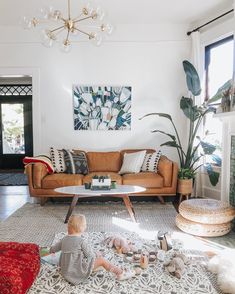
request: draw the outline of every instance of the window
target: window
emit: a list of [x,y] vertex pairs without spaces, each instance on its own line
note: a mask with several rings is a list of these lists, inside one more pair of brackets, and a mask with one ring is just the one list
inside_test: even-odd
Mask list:
[[[233,46],[234,48],[233,36],[231,36],[214,43],[205,48],[205,67],[206,75],[205,96],[205,100],[207,100],[214,95],[221,86],[227,81],[232,78],[233,74]],[[213,118],[213,114],[209,114],[206,118],[205,125],[205,131],[208,131],[209,134],[207,138],[207,141],[217,146],[216,154],[221,157],[221,150],[222,128],[222,124],[220,120]],[[220,102],[218,100],[218,105]]]

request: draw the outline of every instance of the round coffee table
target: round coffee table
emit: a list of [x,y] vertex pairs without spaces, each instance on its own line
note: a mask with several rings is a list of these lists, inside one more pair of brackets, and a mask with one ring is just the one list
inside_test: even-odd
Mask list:
[[132,221],[136,222],[135,212],[129,197],[129,195],[134,195],[138,193],[143,192],[146,190],[144,187],[128,185],[117,185],[116,189],[106,190],[102,190],[96,191],[88,189],[85,189],[84,185],[82,186],[69,186],[57,188],[55,190],[56,192],[64,194],[69,194],[73,195],[73,198],[66,217],[65,219],[65,223],[67,223],[69,218],[72,213],[74,208],[76,205],[79,198],[98,197],[109,197],[122,198],[127,209],[132,220]]

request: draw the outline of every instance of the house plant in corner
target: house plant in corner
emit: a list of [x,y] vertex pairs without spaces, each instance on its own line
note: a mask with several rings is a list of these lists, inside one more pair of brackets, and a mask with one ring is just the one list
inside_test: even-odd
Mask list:
[[[151,132],[156,133],[161,133],[171,139],[160,145],[176,148],[178,154],[180,166],[178,177],[178,192],[184,195],[191,194],[193,181],[194,181],[196,173],[202,165],[206,168],[210,181],[213,186],[217,184],[219,177],[219,173],[214,171],[211,163],[202,163],[201,159],[212,155],[217,147],[205,141],[208,134],[208,132],[206,132],[202,139],[198,134],[199,129],[206,115],[216,110],[208,105],[210,104],[203,103],[202,105],[196,105],[196,97],[201,94],[201,89],[200,80],[197,72],[193,65],[188,61],[183,61],[183,66],[186,76],[187,86],[190,93],[189,97],[182,97],[180,101],[180,107],[189,122],[188,126],[187,140],[186,148],[184,148],[176,126],[171,116],[166,113],[150,113],[141,118],[142,119],[149,116],[157,116],[168,120],[172,126],[173,130],[173,133],[166,133],[164,130],[156,129]],[[185,190],[183,190],[185,186]]]

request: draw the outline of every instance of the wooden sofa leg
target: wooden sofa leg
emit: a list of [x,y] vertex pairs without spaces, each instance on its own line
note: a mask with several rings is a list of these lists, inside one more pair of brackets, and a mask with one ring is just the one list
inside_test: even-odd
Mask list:
[[47,197],[40,197],[40,205],[43,206],[44,206],[48,199]]
[[161,204],[165,204],[164,199],[162,196],[157,196]]

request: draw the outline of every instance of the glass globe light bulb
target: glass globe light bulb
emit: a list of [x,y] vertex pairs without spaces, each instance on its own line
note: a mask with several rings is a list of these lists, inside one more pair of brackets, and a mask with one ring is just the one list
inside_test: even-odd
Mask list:
[[23,16],[20,21],[21,26],[25,29],[31,29],[33,26],[32,20],[26,16]]
[[88,2],[84,8],[83,10],[83,14],[87,16],[87,15],[91,15],[94,10],[94,9],[91,4],[91,3]]
[[101,22],[104,18],[105,16],[105,13],[103,9],[99,7],[94,11],[97,13],[97,17]]
[[51,31],[47,30],[43,30],[41,35],[42,43],[45,47],[51,48],[54,44],[54,42],[56,39],[56,37]]
[[50,19],[54,20],[57,21],[55,20],[60,20],[62,16],[62,15],[61,11],[57,10],[55,10],[51,12],[50,15]]
[[39,9],[37,15],[39,19],[43,19],[46,20],[50,18],[51,12],[51,8],[43,7]]
[[96,46],[100,46],[102,42],[102,38],[101,34],[97,33],[91,33],[89,38],[94,45]]
[[61,47],[61,51],[65,53],[66,53],[70,52],[72,47],[70,41],[66,39],[67,40],[64,40]]
[[114,26],[112,24],[108,23],[104,26],[106,26],[106,30],[105,30],[107,34],[110,34],[108,35],[112,34],[113,30],[114,30]]

